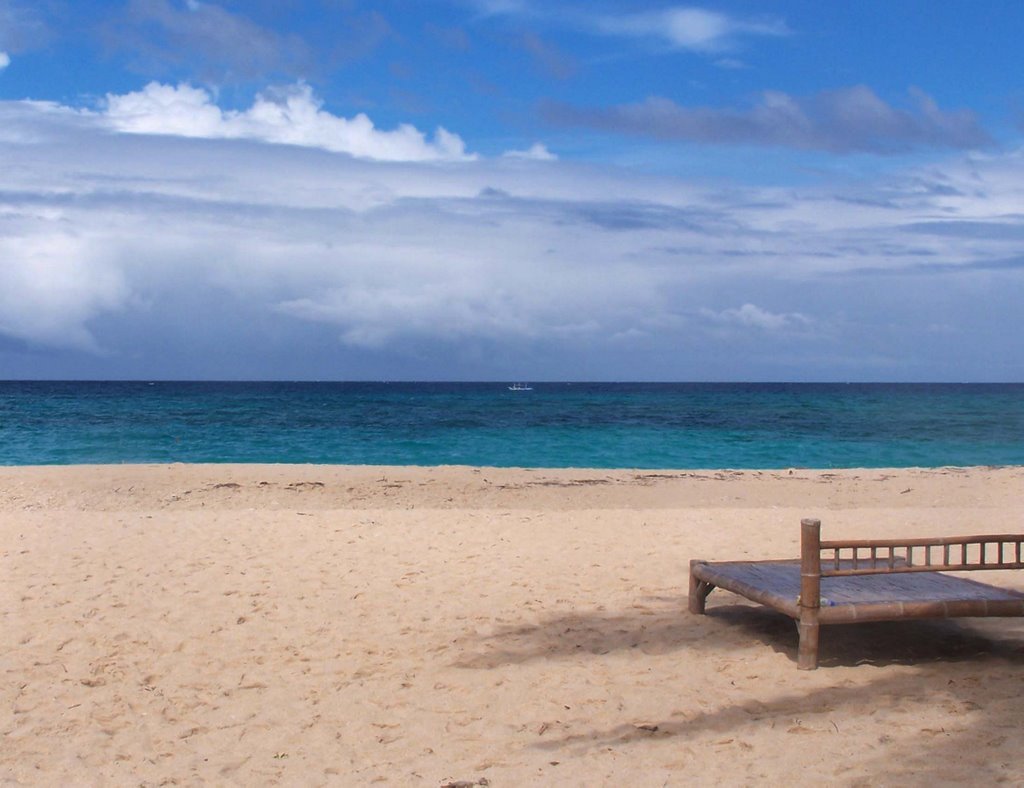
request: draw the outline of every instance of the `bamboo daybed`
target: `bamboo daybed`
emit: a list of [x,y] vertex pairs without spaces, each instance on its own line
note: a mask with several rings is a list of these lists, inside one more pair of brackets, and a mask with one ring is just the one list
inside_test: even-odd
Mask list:
[[942,572],[947,571],[1024,568],[1022,553],[1024,534],[905,539],[820,541],[820,519],[804,519],[801,523],[801,556],[800,560],[727,562],[690,561],[689,612],[704,614],[706,598],[715,587],[724,588],[796,619],[799,634],[798,669],[811,670],[817,668],[819,625],[902,619],[998,616],[1024,616],[1024,593],[1000,588]]

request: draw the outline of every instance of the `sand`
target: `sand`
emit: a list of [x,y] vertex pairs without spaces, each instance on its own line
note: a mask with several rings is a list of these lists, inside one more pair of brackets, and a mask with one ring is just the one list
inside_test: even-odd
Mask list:
[[[1008,619],[883,623],[824,628],[820,670],[796,671],[793,622],[721,590],[710,595],[707,617],[686,613],[688,560],[796,557],[800,517],[821,517],[826,537],[944,534],[1022,530],[1024,468],[811,471],[683,472],[368,467],[171,465],[0,469],[0,784],[7,785],[577,785],[950,784],[1024,781],[1023,704],[1024,620]],[[1024,590],[1024,573],[999,572],[991,581]]]

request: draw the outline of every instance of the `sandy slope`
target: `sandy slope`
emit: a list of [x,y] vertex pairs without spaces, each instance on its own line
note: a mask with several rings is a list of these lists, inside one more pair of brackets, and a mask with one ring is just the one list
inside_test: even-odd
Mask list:
[[[1024,780],[1024,746],[1020,741],[1024,621],[1010,620],[876,624],[824,629],[820,671],[797,672],[793,623],[724,592],[713,593],[706,618],[686,613],[686,569],[689,558],[796,557],[799,518],[821,516],[827,536],[1024,531],[1024,468],[749,472],[682,472],[178,465],[0,469],[0,779],[6,784],[340,784],[641,785],[801,783],[909,784]],[[1024,589],[1024,575],[1001,573],[996,581]]]

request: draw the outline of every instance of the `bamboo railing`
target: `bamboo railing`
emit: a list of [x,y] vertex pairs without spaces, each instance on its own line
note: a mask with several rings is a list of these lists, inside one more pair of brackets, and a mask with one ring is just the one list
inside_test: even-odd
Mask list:
[[[1015,569],[1024,568],[1024,534],[1000,534],[902,539],[854,540],[820,540],[821,520],[808,518],[801,521],[801,592],[798,601],[800,615],[797,622],[799,633],[798,668],[814,669],[817,664],[819,626],[821,622],[821,581],[823,577],[842,577],[898,573]],[[948,603],[940,605],[924,600],[916,603],[874,604],[872,614],[873,618],[904,618],[934,616],[939,609],[946,615],[956,614],[963,615],[982,614],[988,611],[987,603],[967,601],[958,607]]]
[[1024,569],[1024,534],[998,534],[991,535],[904,539],[862,540],[836,540],[820,541],[821,561],[821,577],[844,576],[893,572],[958,571],[1008,569]]

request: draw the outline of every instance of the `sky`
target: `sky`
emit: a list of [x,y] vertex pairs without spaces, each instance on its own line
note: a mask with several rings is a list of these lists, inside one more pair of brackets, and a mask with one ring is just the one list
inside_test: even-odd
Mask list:
[[1018,0],[903,0],[899,3],[743,0],[692,5],[621,0],[0,0],[0,379],[855,381],[1024,382],[1024,95],[1019,56],[1024,7]]

